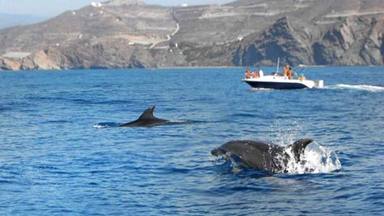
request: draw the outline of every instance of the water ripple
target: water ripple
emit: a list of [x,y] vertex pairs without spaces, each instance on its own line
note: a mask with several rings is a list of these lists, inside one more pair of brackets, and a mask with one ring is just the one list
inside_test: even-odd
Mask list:
[[[384,78],[382,68],[324,67],[307,69],[306,76],[315,79],[324,79],[327,87],[323,89],[286,91],[254,91],[240,81],[244,71],[238,68],[214,69],[106,70],[51,72],[0,73],[3,89],[0,94],[0,215],[231,215],[380,215],[383,211],[384,185],[382,169],[384,115],[382,111]],[[318,145],[337,155],[341,164],[341,169],[318,173],[295,172],[288,174],[269,175],[253,170],[235,170],[231,164],[216,160],[210,154],[211,150],[228,141],[238,139],[254,139],[269,140],[282,145],[289,145],[295,140],[304,137],[313,137]],[[119,128],[119,124],[136,119],[149,105],[156,105],[157,109],[155,115],[180,124],[148,128]],[[309,159],[319,158],[312,154],[308,154]]]

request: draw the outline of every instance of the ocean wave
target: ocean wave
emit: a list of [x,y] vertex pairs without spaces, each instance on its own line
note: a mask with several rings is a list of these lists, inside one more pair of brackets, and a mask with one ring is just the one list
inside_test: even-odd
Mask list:
[[372,92],[384,92],[384,86],[369,85],[363,84],[358,85],[342,84],[337,84],[335,85],[326,87],[329,89],[341,89],[352,90],[356,90]]

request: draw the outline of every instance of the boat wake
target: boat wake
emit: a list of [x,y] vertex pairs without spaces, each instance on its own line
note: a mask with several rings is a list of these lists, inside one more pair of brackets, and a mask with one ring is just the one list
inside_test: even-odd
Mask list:
[[267,88],[250,88],[249,92],[250,91],[253,92],[257,92],[264,91],[262,92],[268,91],[272,91],[275,89]]
[[366,85],[363,84],[359,85],[341,84],[337,84],[335,85],[326,87],[329,89],[337,89],[354,90],[364,91],[373,92],[384,92],[384,86]]

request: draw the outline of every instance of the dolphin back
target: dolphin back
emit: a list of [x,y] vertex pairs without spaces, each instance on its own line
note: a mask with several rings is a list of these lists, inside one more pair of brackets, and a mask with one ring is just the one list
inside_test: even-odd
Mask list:
[[144,111],[137,120],[123,124],[120,125],[120,127],[148,127],[155,126],[168,123],[169,122],[168,120],[156,118],[154,115],[155,106],[151,106]]
[[247,168],[254,168],[266,171],[274,170],[275,166],[273,162],[273,156],[275,151],[270,144],[258,141],[244,140],[237,140],[231,141],[226,143],[219,147],[212,150],[211,154],[215,156],[224,156],[224,158],[231,158],[236,160],[234,161],[241,161],[241,165]]
[[306,147],[311,143],[314,141],[312,139],[304,138],[306,139],[302,139],[298,140],[291,145],[290,146],[295,158],[296,162],[299,162],[301,160],[301,156],[304,152]]
[[155,119],[154,114],[153,116],[154,109],[155,111],[155,106],[150,106],[152,107],[147,108],[140,116],[137,120],[148,120]]

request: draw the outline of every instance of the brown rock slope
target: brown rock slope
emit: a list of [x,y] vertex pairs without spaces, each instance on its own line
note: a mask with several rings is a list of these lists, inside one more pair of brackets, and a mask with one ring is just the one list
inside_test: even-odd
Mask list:
[[0,69],[10,70],[29,69],[105,68],[155,67],[190,66],[225,66],[263,64],[271,65],[279,56],[284,63],[299,64],[343,65],[382,65],[384,53],[384,0],[239,0],[229,4],[172,8],[146,5],[142,1],[126,0],[113,0],[101,5],[88,6],[75,11],[69,11],[45,22],[27,26],[10,28],[0,31]]

